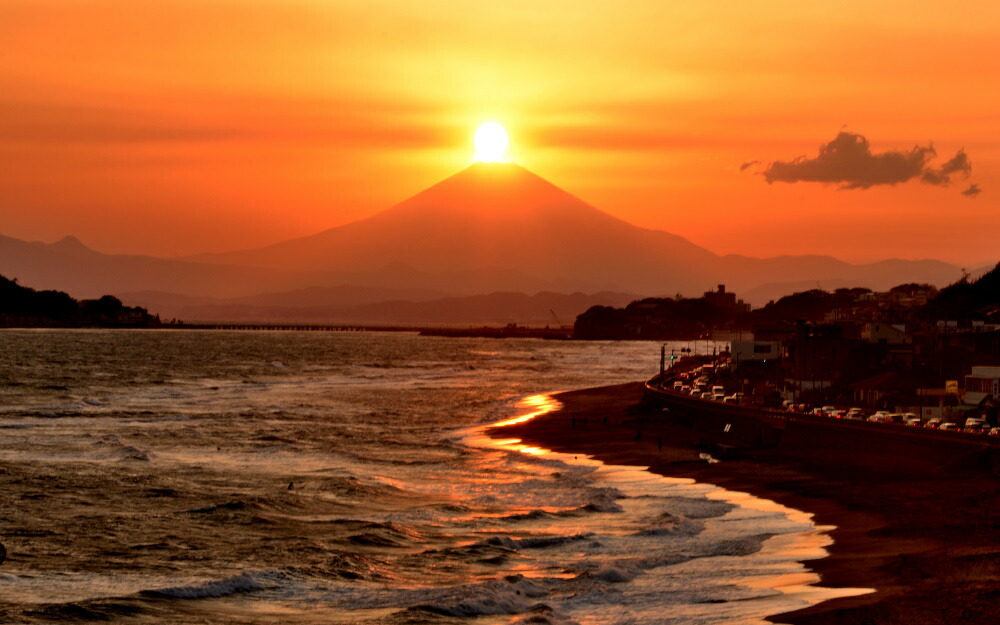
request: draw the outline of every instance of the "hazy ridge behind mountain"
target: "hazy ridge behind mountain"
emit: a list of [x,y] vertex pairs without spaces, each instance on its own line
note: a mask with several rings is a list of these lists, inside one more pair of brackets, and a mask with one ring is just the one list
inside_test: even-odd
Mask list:
[[[892,260],[854,265],[825,255],[755,258],[735,255],[719,256],[672,233],[638,227],[601,211],[517,165],[479,163],[370,218],[264,248],[176,259],[101,254],[71,236],[53,244],[31,243],[0,235],[0,272],[40,288],[62,290],[80,298],[106,294],[124,295],[168,318],[182,312],[222,315],[243,319],[252,314],[272,314],[274,307],[310,310],[309,315],[342,314],[349,308],[390,301],[411,302],[503,292],[534,293],[633,293],[639,296],[699,296],[721,282],[755,306],[802,288],[860,286],[882,290],[905,282],[924,282],[942,287],[961,278],[961,268],[935,260]],[[388,320],[392,314],[427,320],[430,313],[400,305],[351,312]],[[439,308],[439,319],[457,319],[449,310]],[[466,307],[466,312],[480,318],[484,312]]]
[[191,262],[136,255],[109,255],[90,249],[74,237],[68,236],[55,243],[28,242],[0,235],[0,272],[36,288],[60,290],[79,298],[92,298],[104,295],[151,289],[179,292],[190,295],[221,296],[246,295],[295,282],[295,277],[284,271],[269,269],[253,269],[223,265],[209,266]]

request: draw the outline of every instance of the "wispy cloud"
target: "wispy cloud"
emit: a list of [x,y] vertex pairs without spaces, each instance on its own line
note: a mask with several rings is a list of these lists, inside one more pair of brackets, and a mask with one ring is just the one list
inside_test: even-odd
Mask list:
[[935,185],[946,185],[950,183],[953,176],[969,177],[971,170],[971,163],[964,150],[960,150],[957,154],[938,168],[932,168],[928,167],[923,173],[922,180],[927,183]]
[[962,191],[962,195],[972,198],[977,197],[983,190],[976,184],[971,184],[966,190]]

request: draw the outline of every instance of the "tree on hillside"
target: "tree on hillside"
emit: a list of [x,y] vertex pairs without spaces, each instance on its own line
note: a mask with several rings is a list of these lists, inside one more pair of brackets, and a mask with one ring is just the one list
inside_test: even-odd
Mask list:
[[983,319],[1000,305],[1000,263],[996,267],[976,280],[970,282],[967,275],[955,283],[941,290],[937,298],[928,304],[927,311],[932,320],[954,320],[968,322],[972,320]]

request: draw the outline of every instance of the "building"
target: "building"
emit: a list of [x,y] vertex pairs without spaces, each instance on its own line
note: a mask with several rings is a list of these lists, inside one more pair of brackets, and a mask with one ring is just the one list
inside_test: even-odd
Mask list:
[[776,360],[782,356],[783,350],[781,341],[755,341],[751,335],[750,340],[739,340],[731,342],[731,352],[733,362],[738,364],[742,362]]
[[973,366],[970,374],[965,376],[965,403],[970,405],[979,406],[988,396],[995,400],[1000,399],[1000,366]]
[[907,345],[912,345],[912,338],[906,333],[904,325],[895,325],[883,323],[869,323],[865,325],[861,335],[863,339],[871,343],[894,346]]
[[742,300],[737,299],[735,293],[727,292],[724,284],[719,284],[716,291],[708,291],[704,293],[703,299],[721,309],[727,311],[739,313],[746,313],[750,311],[751,307]]
[[855,404],[871,408],[884,409],[893,407],[901,399],[912,394],[915,384],[903,375],[893,371],[889,371],[874,375],[851,384]]

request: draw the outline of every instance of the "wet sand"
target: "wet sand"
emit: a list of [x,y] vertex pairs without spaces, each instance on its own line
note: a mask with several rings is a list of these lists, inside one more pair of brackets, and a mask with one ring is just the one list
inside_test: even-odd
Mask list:
[[606,463],[646,466],[660,475],[689,478],[770,499],[787,506],[813,513],[817,525],[833,525],[830,557],[806,563],[822,577],[822,586],[875,588],[875,593],[823,602],[807,609],[771,618],[775,623],[804,624],[946,624],[981,625],[1000,623],[1000,481],[994,472],[979,466],[931,466],[887,456],[880,459],[847,457],[841,452],[778,448],[750,453],[714,464],[699,459],[701,435],[671,421],[663,413],[641,407],[643,385],[639,383],[561,393],[555,397],[563,407],[533,419],[487,431],[498,438],[519,438],[530,444],[560,452],[590,455]]

